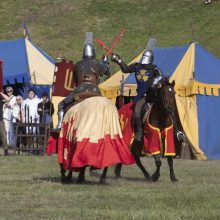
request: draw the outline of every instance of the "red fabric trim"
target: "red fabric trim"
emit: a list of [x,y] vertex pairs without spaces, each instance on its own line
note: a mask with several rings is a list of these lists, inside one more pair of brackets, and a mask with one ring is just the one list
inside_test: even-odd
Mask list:
[[154,155],[162,153],[162,148],[161,150],[162,145],[161,141],[161,137],[165,138],[165,143],[164,156],[175,156],[175,149],[173,132],[173,124],[171,127],[167,128],[166,128],[160,132],[160,130],[149,125],[147,121],[147,119],[144,125],[144,134],[145,138],[144,141],[143,153],[146,153]]
[[129,103],[120,108],[119,110],[120,126],[121,124],[122,133],[126,144],[128,147],[131,143],[132,138],[133,134],[133,131],[131,123],[131,119],[132,113],[134,110],[135,104],[133,103]]
[[152,154],[152,155],[157,154],[161,152],[161,135],[158,129],[153,129],[152,126],[151,128],[147,122],[144,125],[144,142],[143,153],[147,153]]
[[136,163],[133,156],[128,148],[125,144],[124,140],[117,135],[115,135],[114,139],[111,139],[110,135],[105,135],[105,137],[99,140],[98,143],[93,143],[89,142],[89,138],[86,138],[82,141],[75,144],[65,139],[65,137],[59,138],[58,159],[59,163],[63,164],[65,169],[71,169],[78,168],[86,166],[93,166],[97,168],[101,168],[119,163],[128,165]]
[[53,138],[55,137],[50,136],[47,143],[46,150],[46,155],[48,156],[52,154],[56,154],[57,152],[57,144],[58,138]]
[[175,150],[174,137],[174,130],[173,126],[168,128],[167,127],[164,131],[165,135],[165,149],[164,156],[175,156],[176,154]]
[[75,132],[74,130],[72,135],[73,139],[71,141],[67,139],[67,135],[68,127],[73,126],[74,120],[69,123],[63,123],[62,129],[61,131],[63,136],[59,138],[58,143],[58,162],[64,165],[64,169],[75,169],[86,166],[93,166],[97,168],[101,168],[119,163],[128,165],[136,163],[129,149],[126,145],[123,138],[122,139],[119,135],[115,135],[113,139],[108,133],[102,138],[98,140],[98,143],[93,143],[89,141],[89,138],[85,138],[81,141],[74,142]]

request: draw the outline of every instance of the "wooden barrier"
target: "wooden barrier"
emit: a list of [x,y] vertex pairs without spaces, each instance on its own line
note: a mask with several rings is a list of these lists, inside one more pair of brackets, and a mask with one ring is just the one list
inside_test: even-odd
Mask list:
[[23,153],[28,153],[36,155],[41,155],[45,154],[45,150],[47,142],[50,132],[50,125],[45,123],[16,123],[15,128],[16,141],[16,145],[14,149],[14,151],[15,155],[17,151],[18,154]]

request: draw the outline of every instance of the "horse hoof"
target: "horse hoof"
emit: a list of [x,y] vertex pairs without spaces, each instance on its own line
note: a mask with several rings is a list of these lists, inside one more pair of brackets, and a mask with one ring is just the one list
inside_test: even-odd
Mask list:
[[146,180],[150,182],[152,182],[152,177],[150,175],[146,175],[148,176],[145,176]]
[[72,179],[72,172],[69,172],[67,176],[67,178],[70,182]]
[[83,184],[85,181],[85,177],[80,177],[82,178],[78,178],[76,183],[79,184]]
[[121,175],[116,173],[115,172],[115,177],[116,179],[120,179],[121,177]]
[[176,177],[172,177],[170,178],[172,182],[178,182],[177,178]]
[[66,176],[61,176],[61,183],[63,184],[67,184],[71,183],[71,179],[70,179]]
[[155,182],[159,179],[160,175],[155,175],[155,173],[152,177],[152,181]]
[[115,175],[115,179],[121,179],[121,175]]
[[106,182],[105,179],[100,179],[99,184],[103,185],[107,183]]

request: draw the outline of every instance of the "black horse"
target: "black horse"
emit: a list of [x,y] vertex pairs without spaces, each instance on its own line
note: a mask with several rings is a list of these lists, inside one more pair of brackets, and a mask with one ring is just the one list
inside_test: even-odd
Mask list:
[[[64,169],[63,165],[61,164],[60,163],[61,173],[61,183],[66,184],[71,183],[72,181],[72,175],[73,171],[71,170],[68,171]],[[83,184],[85,181],[85,175],[86,167],[86,166],[79,169],[79,173],[76,183],[79,184]],[[104,184],[105,183],[108,167],[105,167],[103,170],[102,175],[100,177],[99,182],[100,184]],[[92,176],[91,171],[95,168],[91,167],[90,167],[90,173]],[[66,171],[67,173],[66,175]]]
[[[162,136],[162,132],[163,132],[168,128],[174,127],[174,132],[176,133],[178,140],[184,140],[185,136],[178,128],[175,112],[176,110],[175,95],[174,86],[175,82],[169,83],[168,78],[159,76],[159,77],[155,78],[155,82],[153,87],[149,90],[146,97],[149,102],[146,102],[142,110],[142,114],[144,134],[145,137],[149,138],[149,133],[152,132],[152,129],[148,129],[149,127],[156,128],[159,136]],[[165,155],[165,138],[161,138],[161,145],[163,146],[159,153],[155,152],[152,154],[154,157],[156,166],[156,170],[152,177],[149,174],[142,164],[140,158],[142,153],[143,145],[132,145],[131,151],[136,161],[136,163],[141,170],[147,180],[156,182],[159,178],[160,174],[160,168],[162,164],[161,161],[161,156],[166,156],[169,167],[170,173],[170,178],[173,182],[177,181],[174,171],[173,166],[173,157],[175,154],[175,152]],[[115,169],[116,178],[120,177],[121,169],[122,165],[118,164]],[[171,136],[174,139],[173,133]],[[150,135],[151,138],[154,135]]]

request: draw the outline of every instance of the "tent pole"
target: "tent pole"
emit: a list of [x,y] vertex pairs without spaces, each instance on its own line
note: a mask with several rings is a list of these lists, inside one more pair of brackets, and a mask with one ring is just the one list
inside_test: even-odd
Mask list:
[[191,42],[194,42],[194,25],[192,20],[191,25],[191,35],[192,39]]

